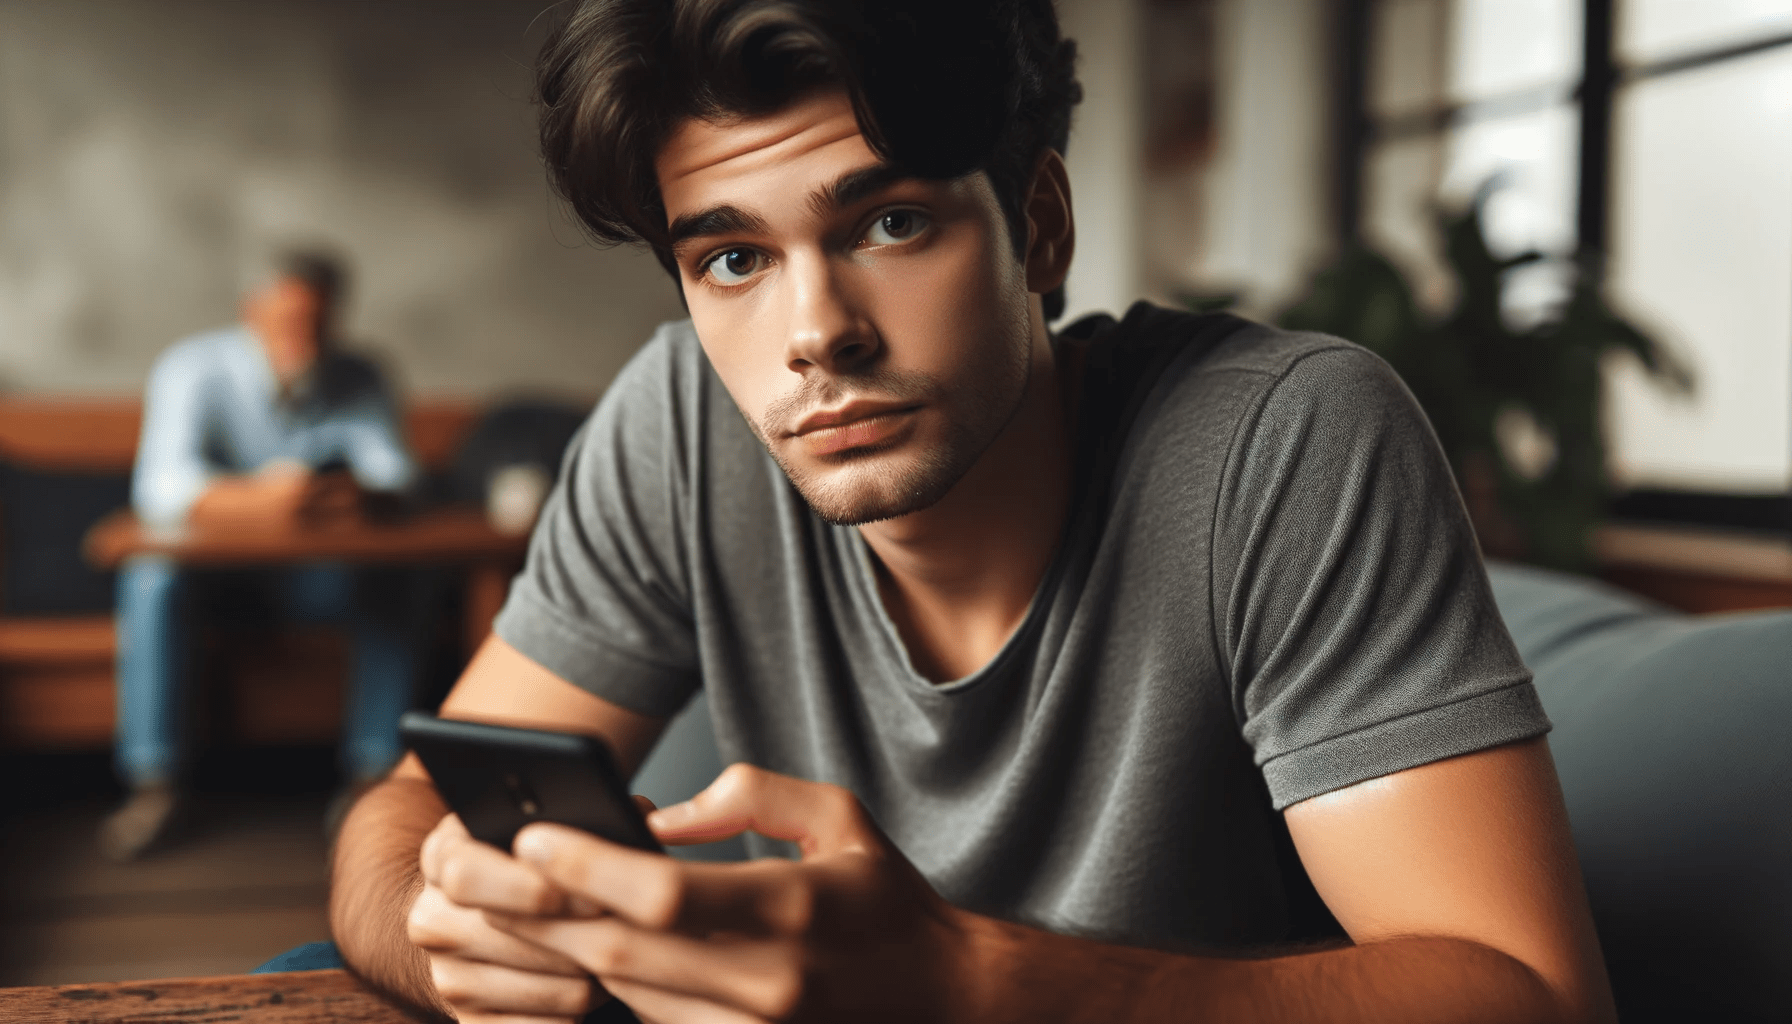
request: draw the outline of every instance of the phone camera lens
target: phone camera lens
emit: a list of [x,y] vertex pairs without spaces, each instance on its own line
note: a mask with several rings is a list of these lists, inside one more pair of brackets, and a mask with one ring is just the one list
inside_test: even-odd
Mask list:
[[525,816],[533,817],[538,815],[541,810],[539,802],[526,781],[517,773],[507,773],[503,780],[511,800]]

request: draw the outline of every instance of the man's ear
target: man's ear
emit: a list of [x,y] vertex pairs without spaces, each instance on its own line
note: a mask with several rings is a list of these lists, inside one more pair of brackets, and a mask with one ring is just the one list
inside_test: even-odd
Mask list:
[[1027,291],[1043,295],[1062,285],[1068,273],[1075,246],[1075,231],[1067,169],[1060,154],[1048,146],[1038,162],[1025,206],[1029,235],[1025,266]]

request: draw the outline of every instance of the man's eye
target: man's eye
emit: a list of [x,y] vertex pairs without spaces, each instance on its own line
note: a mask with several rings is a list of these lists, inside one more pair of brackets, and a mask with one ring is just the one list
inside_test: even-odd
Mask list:
[[704,269],[719,283],[725,285],[739,284],[761,267],[763,258],[757,251],[745,249],[733,249],[725,252],[711,260]]
[[891,245],[908,241],[919,235],[930,224],[927,217],[915,211],[900,210],[886,213],[874,222],[866,234],[866,243],[873,245]]

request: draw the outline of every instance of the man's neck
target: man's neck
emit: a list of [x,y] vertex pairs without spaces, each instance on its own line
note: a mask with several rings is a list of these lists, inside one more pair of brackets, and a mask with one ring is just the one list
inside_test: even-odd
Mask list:
[[902,637],[916,671],[938,683],[971,675],[995,656],[1021,622],[1057,550],[1071,506],[1072,444],[1059,368],[1041,324],[1036,337],[1026,391],[1011,423],[942,501],[922,511],[858,528],[879,560],[878,580],[884,606]]

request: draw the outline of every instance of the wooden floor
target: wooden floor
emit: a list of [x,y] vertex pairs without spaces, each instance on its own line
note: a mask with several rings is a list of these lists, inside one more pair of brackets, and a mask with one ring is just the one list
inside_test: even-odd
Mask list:
[[53,759],[46,765],[12,765],[11,785],[62,787],[43,799],[17,801],[7,814],[0,840],[0,986],[56,984],[241,973],[296,944],[328,938],[326,846],[321,826],[328,786],[226,786],[202,787],[177,842],[135,864],[115,865],[98,854],[93,835],[116,798],[105,786],[71,786],[40,776],[67,766]]

